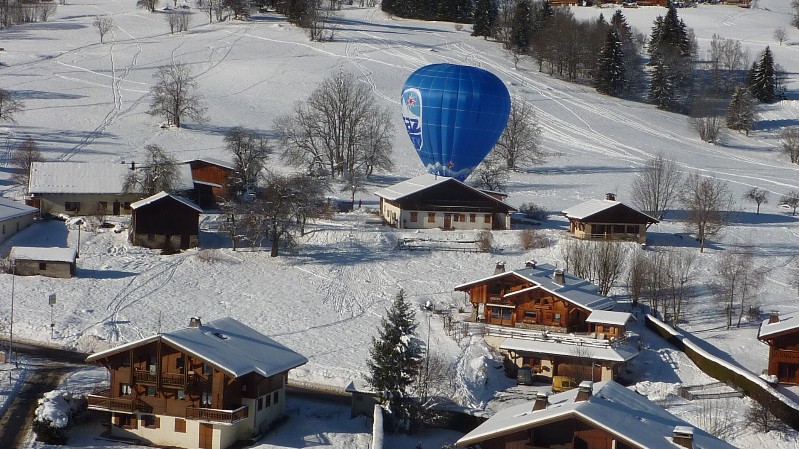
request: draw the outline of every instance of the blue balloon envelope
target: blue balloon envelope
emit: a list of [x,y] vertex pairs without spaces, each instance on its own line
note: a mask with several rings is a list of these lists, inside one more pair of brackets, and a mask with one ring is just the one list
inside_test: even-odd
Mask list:
[[451,177],[464,181],[491,150],[506,126],[510,108],[510,96],[503,82],[493,74],[478,67],[449,64],[431,64],[416,70],[406,81],[401,94],[402,113],[409,137],[428,172]]

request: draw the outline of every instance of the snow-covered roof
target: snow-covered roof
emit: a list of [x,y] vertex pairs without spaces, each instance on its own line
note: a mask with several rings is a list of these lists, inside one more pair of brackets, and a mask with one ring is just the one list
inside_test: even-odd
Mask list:
[[[599,295],[597,286],[585,280],[579,278],[569,273],[564,272],[564,285],[558,284],[551,278],[556,268],[548,264],[537,264],[536,266],[493,275],[479,280],[473,281],[456,286],[454,290],[461,290],[474,285],[505,276],[514,275],[535,284],[532,288],[541,288],[564,299],[590,311],[599,310],[610,310],[615,306],[615,302],[610,298]],[[504,295],[510,297],[522,293],[521,290]]]
[[231,170],[236,169],[232,162],[214,158],[212,157],[201,157],[190,160],[185,161],[184,163],[189,164],[196,161],[204,162],[209,164],[214,165]]
[[205,181],[203,181],[195,179],[193,182],[195,184],[204,185],[212,187],[221,188],[223,187],[223,185],[216,183]]
[[180,202],[193,209],[201,213],[204,211],[201,208],[190,201],[184,198],[183,198],[169,194],[163,191],[148,197],[130,204],[131,209],[136,209],[146,205],[151,204],[157,201],[168,197]]
[[609,209],[618,205],[621,205],[645,217],[656,224],[660,221],[648,215],[629,207],[618,201],[603,199],[592,199],[562,211],[562,214],[569,218],[573,218],[579,220],[584,220],[598,213]]
[[4,198],[0,198],[0,221],[4,221],[22,216],[34,214],[38,211],[36,208],[27,205],[23,203]]
[[54,262],[65,262],[74,263],[76,259],[76,249],[72,248],[46,247],[29,247],[15,246],[10,250],[9,258],[13,260],[28,260]]
[[448,182],[455,182],[476,193],[492,201],[502,204],[510,209],[515,211],[515,209],[490,194],[461,182],[456,179],[449,177],[431,174],[427,173],[401,182],[374,192],[376,196],[383,198],[390,201],[397,201],[405,197],[438,185]]
[[586,322],[591,323],[597,323],[623,326],[630,321],[636,321],[635,317],[631,313],[605,310],[595,310],[587,317]]
[[[29,193],[34,194],[119,194],[124,193],[124,179],[130,171],[130,165],[119,163],[105,163],[89,162],[85,163],[65,162],[32,162],[29,186]],[[178,189],[183,190],[188,190],[193,188],[192,176],[190,166],[183,164],[178,164]]]
[[226,317],[195,327],[189,327],[149,337],[91,355],[87,358],[87,362],[92,362],[123,351],[155,341],[159,339],[187,353],[202,359],[235,377],[239,377],[252,372],[268,377],[302,365],[308,362],[307,358],[257,331],[230,317]]
[[548,407],[533,412],[533,402],[528,402],[503,409],[459,440],[456,445],[464,446],[555,422],[574,418],[610,433],[616,438],[632,446],[650,449],[679,448],[672,440],[676,428],[683,430],[689,428],[693,429],[693,447],[704,449],[735,449],[732,445],[721,440],[700,429],[696,428],[666,411],[643,396],[612,381],[594,384],[591,396],[586,401],[575,401],[579,389],[574,389],[550,396]]
[[371,385],[367,381],[360,379],[354,379],[349,383],[345,389],[346,392],[351,393],[361,393],[373,395],[377,393]]
[[561,342],[557,341],[558,334],[551,334],[547,341],[521,338],[506,338],[500,346],[500,349],[539,354],[557,355],[564,356],[577,356],[576,350],[578,350],[586,356],[596,360],[603,360],[615,362],[625,362],[637,356],[639,352],[633,348],[621,345],[614,347],[597,345],[593,346],[584,345],[580,346],[576,345],[572,342]]
[[799,329],[799,312],[792,313],[786,314],[779,316],[779,320],[773,323],[769,323],[769,319],[764,320],[761,324],[758,334],[758,339],[766,339],[778,336],[784,333]]

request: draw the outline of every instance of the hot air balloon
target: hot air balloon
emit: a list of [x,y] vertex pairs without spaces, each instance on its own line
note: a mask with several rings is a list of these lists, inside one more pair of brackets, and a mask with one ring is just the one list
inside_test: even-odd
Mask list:
[[486,70],[476,67],[442,63],[422,67],[409,76],[403,87],[401,98],[402,113],[408,134],[422,162],[429,173],[452,177],[464,181],[491,150],[505,128],[510,110],[510,97],[507,89],[499,78]]

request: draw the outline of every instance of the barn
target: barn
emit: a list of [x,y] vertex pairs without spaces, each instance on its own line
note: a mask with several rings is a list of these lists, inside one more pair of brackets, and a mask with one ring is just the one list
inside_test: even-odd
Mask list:
[[187,200],[162,191],[154,195],[131,204],[132,214],[129,238],[132,244],[149,248],[166,249],[186,249],[198,246],[199,242],[199,214],[203,211],[199,207]]
[[70,278],[75,275],[77,253],[74,248],[60,248],[26,247],[16,246],[11,249],[9,257],[13,263],[13,270],[15,275],[29,276],[38,275],[59,278]]

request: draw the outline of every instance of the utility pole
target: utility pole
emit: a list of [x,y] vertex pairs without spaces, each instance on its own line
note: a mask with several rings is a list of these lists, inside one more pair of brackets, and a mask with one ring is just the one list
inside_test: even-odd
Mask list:
[[[8,355],[7,359],[9,363],[11,362],[13,347],[13,331],[14,309],[14,300],[15,278],[15,261],[16,260],[12,259],[12,278],[11,301],[10,328]],[[11,380],[11,376],[9,376],[9,380]]]
[[54,327],[55,325],[53,317],[54,306],[56,303],[56,294],[54,293],[49,295],[48,300],[51,310],[51,318],[50,322],[51,334],[51,340],[55,339],[54,338]]

